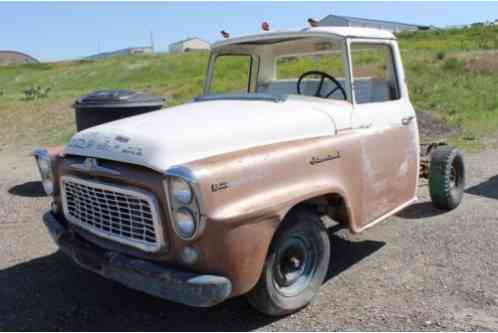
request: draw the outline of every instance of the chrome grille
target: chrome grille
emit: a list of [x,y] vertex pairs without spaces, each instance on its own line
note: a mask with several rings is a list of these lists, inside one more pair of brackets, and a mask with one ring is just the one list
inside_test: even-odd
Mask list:
[[157,206],[153,197],[143,192],[70,177],[62,177],[62,193],[65,218],[71,222],[97,235],[148,251],[156,251],[164,242],[162,236],[162,230],[157,212]]

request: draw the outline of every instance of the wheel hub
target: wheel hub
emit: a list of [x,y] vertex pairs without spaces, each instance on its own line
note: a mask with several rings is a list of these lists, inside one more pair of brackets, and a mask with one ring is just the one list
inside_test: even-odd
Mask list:
[[280,248],[277,254],[274,266],[275,285],[282,294],[289,295],[297,294],[307,286],[315,269],[317,254],[315,247],[306,240],[300,237],[294,237],[287,240]]

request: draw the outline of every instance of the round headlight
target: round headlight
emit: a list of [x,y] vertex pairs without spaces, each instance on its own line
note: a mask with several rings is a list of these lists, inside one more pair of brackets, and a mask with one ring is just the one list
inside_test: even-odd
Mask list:
[[195,219],[191,211],[187,208],[181,208],[175,211],[175,220],[177,233],[184,239],[189,239],[193,237],[196,231],[196,226]]
[[192,200],[193,196],[192,191],[190,186],[186,181],[181,178],[177,177],[174,177],[171,183],[172,188],[171,192],[174,198],[175,199],[179,202],[186,205],[190,204]]
[[194,248],[190,246],[188,246],[184,248],[181,254],[181,258],[184,263],[189,264],[191,265],[196,263],[198,261],[199,255],[198,251]]

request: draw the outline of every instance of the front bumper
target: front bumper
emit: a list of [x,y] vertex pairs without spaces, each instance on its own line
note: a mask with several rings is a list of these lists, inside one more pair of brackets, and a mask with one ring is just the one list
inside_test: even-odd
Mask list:
[[232,287],[231,281],[225,277],[213,275],[197,274],[176,269],[162,266],[152,262],[133,258],[116,252],[103,249],[92,244],[81,240],[66,228],[50,211],[43,216],[44,223],[49,230],[50,234],[61,250],[80,266],[104,277],[118,282],[132,289],[138,290],[157,297],[176,302],[198,307],[208,307],[218,304],[229,297]]

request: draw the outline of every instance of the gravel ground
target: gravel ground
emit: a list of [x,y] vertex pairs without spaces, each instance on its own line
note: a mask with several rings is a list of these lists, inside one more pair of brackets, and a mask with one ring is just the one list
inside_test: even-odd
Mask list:
[[305,330],[405,330],[428,331],[451,330],[498,330],[498,151],[489,150],[476,154],[466,154],[468,181],[464,202],[457,210],[447,213],[434,209],[429,202],[426,185],[420,184],[420,201],[378,226],[356,236],[349,235],[345,230],[330,230],[333,254],[329,276],[317,300],[311,305],[295,314],[282,318],[268,318],[254,311],[243,298],[233,299],[211,309],[196,309],[164,301],[133,291],[74,266],[54,246],[40,220],[42,212],[48,207],[49,199],[43,195],[34,164],[25,152],[3,153],[0,168],[0,301],[0,330],[204,330]]

